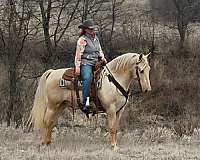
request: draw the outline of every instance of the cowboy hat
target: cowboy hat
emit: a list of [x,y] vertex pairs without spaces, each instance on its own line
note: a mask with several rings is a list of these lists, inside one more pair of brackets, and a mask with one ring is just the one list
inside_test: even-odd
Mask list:
[[77,27],[83,29],[90,28],[88,29],[93,29],[97,27],[96,23],[91,19],[90,19],[83,21],[81,25],[80,25]]

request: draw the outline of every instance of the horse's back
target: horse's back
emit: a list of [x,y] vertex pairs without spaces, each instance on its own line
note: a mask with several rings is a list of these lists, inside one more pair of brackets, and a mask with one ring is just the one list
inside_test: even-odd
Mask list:
[[60,101],[60,97],[61,98],[64,96],[62,95],[66,93],[63,92],[66,92],[66,89],[62,89],[59,85],[59,81],[60,81],[63,75],[66,70],[71,69],[69,68],[63,68],[59,69],[53,70],[47,79],[46,84],[46,86],[48,98],[54,99],[55,101],[58,100]]
[[72,68],[60,68],[62,69],[57,69],[52,71],[48,77],[46,81],[47,88],[48,87],[53,88],[51,87],[55,88],[53,87],[59,87],[60,88],[58,84],[60,83],[58,82],[62,79],[64,72],[65,74],[65,71],[70,69]]
[[60,68],[62,69],[57,69],[52,71],[48,78],[50,80],[48,81],[60,80],[65,72],[67,70],[72,68]]

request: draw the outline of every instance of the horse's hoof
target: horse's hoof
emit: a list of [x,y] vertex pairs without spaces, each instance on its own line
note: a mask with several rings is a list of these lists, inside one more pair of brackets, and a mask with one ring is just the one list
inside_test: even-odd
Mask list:
[[51,141],[48,141],[47,140],[46,145],[50,145],[51,143]]
[[119,150],[119,147],[115,145],[113,147],[112,145],[112,150],[115,151]]
[[51,144],[51,143],[50,139],[49,141],[42,142],[42,145],[46,145],[47,146]]

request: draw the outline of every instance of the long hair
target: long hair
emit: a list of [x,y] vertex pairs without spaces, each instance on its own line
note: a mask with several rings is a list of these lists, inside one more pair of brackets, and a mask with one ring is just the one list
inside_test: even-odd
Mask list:
[[[86,28],[82,28],[81,32],[79,36],[80,37],[86,34],[87,33],[85,29],[88,29]],[[96,33],[92,34],[93,37],[97,36],[96,35]]]
[[86,34],[86,32],[84,28],[83,27],[79,36],[80,37]]

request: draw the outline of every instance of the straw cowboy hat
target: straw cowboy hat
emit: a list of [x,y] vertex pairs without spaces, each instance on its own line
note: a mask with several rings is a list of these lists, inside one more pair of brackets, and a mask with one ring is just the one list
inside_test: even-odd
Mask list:
[[78,28],[84,29],[89,28],[90,29],[94,29],[98,27],[96,23],[91,19],[83,21],[81,25],[78,26]]

